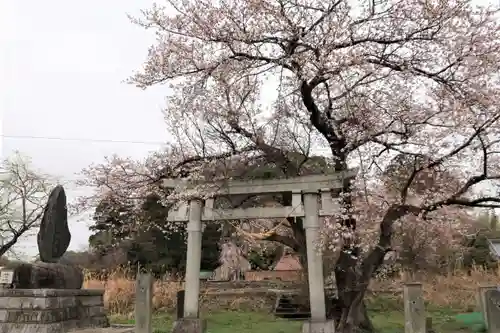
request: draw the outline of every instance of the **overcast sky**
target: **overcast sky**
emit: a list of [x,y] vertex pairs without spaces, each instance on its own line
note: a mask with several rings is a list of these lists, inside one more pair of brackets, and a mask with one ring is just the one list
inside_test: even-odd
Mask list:
[[[162,87],[144,91],[129,85],[122,83],[145,59],[148,47],[153,41],[154,35],[130,23],[126,13],[137,14],[139,10],[150,6],[154,0],[95,0],[79,1],[57,0],[0,0],[0,111],[3,116],[2,123],[3,136],[1,153],[5,157],[17,150],[30,156],[37,167],[68,180],[74,179],[77,172],[91,163],[102,161],[103,157],[114,153],[139,157],[144,156],[148,151],[158,149],[159,145],[152,144],[91,142],[85,139],[154,142],[164,142],[168,137],[161,112],[166,88]],[[86,248],[89,233],[86,223],[72,221],[71,225],[72,237],[70,249],[76,250]],[[37,254],[35,237],[21,243],[21,250],[31,255]],[[69,201],[79,194],[77,189],[67,188]],[[14,138],[17,136],[61,138],[57,140],[34,138]],[[484,4],[489,0],[475,0]],[[73,141],[68,139],[84,139],[81,141]]]
[[[151,5],[153,0],[96,0],[78,1],[56,0],[0,0],[0,109],[3,115],[2,124],[3,132],[2,153],[4,157],[17,150],[30,156],[37,167],[68,180],[74,179],[77,172],[91,163],[101,161],[105,155],[117,154],[141,157],[151,150],[158,149],[159,145],[145,144],[15,138],[8,136],[54,137],[66,139],[83,139],[164,142],[168,137],[161,112],[166,88],[161,87],[145,91],[121,82],[141,65],[154,38],[151,33],[130,23],[126,14],[136,12]],[[81,249],[86,246],[89,234],[87,224],[71,222],[72,235],[70,249]],[[32,238],[21,243],[21,250],[32,255],[37,254],[36,241]],[[74,189],[67,188],[68,199],[74,198],[77,193]]]

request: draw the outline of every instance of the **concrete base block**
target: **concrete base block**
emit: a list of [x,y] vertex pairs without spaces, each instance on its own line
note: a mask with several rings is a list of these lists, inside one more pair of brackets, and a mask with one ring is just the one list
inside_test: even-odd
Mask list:
[[109,322],[107,318],[103,300],[104,290],[91,290],[79,289],[75,290],[57,289],[0,289],[0,333],[65,333],[71,330],[91,328],[102,328],[109,327]]
[[325,321],[310,321],[304,322],[302,329],[302,333],[335,333],[335,324],[333,320],[329,320]]
[[173,326],[172,333],[205,333],[206,331],[206,320],[201,319],[197,318],[183,318],[175,321]]

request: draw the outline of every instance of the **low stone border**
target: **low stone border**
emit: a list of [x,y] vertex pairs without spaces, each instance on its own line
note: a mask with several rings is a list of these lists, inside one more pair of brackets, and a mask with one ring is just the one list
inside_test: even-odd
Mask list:
[[70,333],[134,333],[135,329],[134,327],[128,328],[118,328],[110,327],[108,328],[97,328],[87,329],[75,331],[70,331]]

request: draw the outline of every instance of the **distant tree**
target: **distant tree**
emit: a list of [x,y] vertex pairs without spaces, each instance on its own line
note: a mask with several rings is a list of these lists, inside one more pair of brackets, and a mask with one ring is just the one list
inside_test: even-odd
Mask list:
[[498,227],[498,217],[495,211],[496,210],[491,209],[486,211],[482,211],[479,215],[477,219],[477,222],[479,229],[487,229],[491,232],[494,233],[497,231]]
[[201,270],[212,271],[216,269],[220,264],[219,260],[221,247],[221,235],[220,224],[216,223],[207,223],[203,232],[202,239],[202,247],[201,266]]
[[463,267],[469,269],[475,266],[479,266],[486,269],[498,268],[498,258],[492,252],[490,248],[489,239],[496,239],[500,238],[500,231],[497,227],[498,218],[494,211],[489,209],[481,212],[477,217],[476,221],[472,225],[470,232],[464,238],[463,243],[465,250],[462,263]]
[[12,251],[12,247],[23,237],[29,235],[31,231],[38,227],[50,192],[55,183],[51,176],[33,168],[30,158],[29,158],[17,152],[2,162],[0,173],[2,177],[1,187],[0,210],[0,256],[5,255],[8,251]]
[[260,250],[254,250],[256,249],[251,250],[247,256],[247,258],[250,263],[252,270],[272,270],[281,258],[284,252],[282,246],[273,247],[266,247]]
[[117,246],[119,242],[131,235],[130,225],[132,221],[133,214],[130,206],[128,206],[121,201],[117,200],[113,196],[108,196],[99,203],[95,209],[93,219],[95,223],[88,228],[94,233],[89,238],[89,243],[91,248],[96,251],[104,253],[108,251],[112,247]]
[[[97,206],[94,216],[94,223],[90,228],[93,232],[89,239],[90,246],[102,259],[114,251],[120,251],[124,253],[128,264],[150,268],[157,276],[165,273],[184,274],[187,251],[185,223],[167,223],[168,210],[161,202],[157,194],[150,194],[144,199],[140,210],[134,210],[123,200],[112,197],[105,199]],[[202,240],[203,251],[202,256],[202,269],[211,270],[215,269],[218,264],[220,233],[216,224],[209,224],[205,229]]]
[[463,260],[463,265],[465,268],[480,267],[487,269],[496,268],[498,267],[497,260],[492,254],[489,246],[487,233],[483,232],[479,232],[473,237],[467,240],[467,245],[468,247]]

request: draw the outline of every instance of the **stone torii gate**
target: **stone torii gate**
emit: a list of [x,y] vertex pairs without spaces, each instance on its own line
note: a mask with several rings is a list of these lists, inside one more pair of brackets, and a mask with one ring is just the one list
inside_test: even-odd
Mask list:
[[[316,250],[320,226],[319,217],[335,215],[338,211],[338,207],[333,198],[332,190],[341,188],[344,182],[354,177],[358,170],[349,170],[348,172],[322,175],[313,175],[284,179],[221,182],[210,199],[193,198],[187,203],[183,203],[176,209],[169,213],[168,220],[174,222],[187,222],[188,239],[187,244],[187,258],[185,284],[184,318],[177,321],[174,325],[173,333],[202,333],[205,329],[204,323],[199,317],[200,268],[202,247],[202,222],[209,221],[273,218],[304,217],[304,225],[306,236],[309,290],[310,298],[311,320],[305,323],[303,329],[303,333],[333,333],[335,329],[334,322],[326,319],[322,254]],[[292,206],[278,207],[261,207],[226,209],[218,209],[214,208],[215,197],[226,197],[236,195],[254,195],[280,193],[284,192],[292,193]],[[163,181],[163,188],[174,188],[191,186],[186,180],[178,179],[167,179]]]

